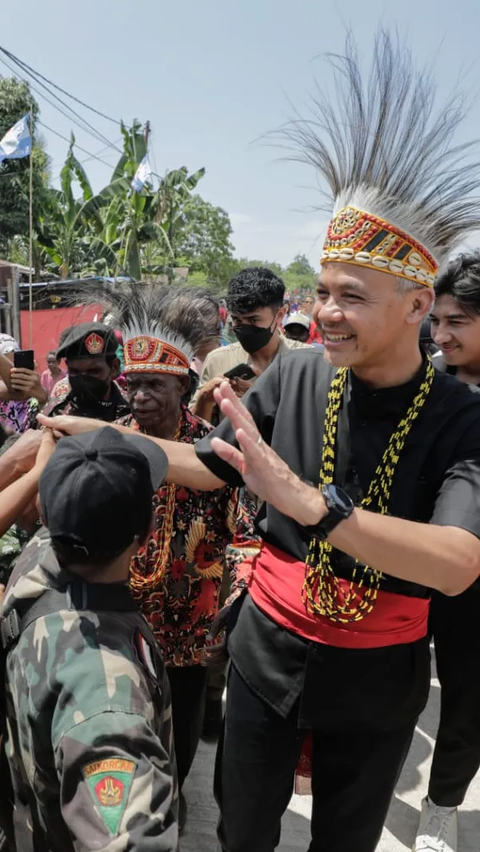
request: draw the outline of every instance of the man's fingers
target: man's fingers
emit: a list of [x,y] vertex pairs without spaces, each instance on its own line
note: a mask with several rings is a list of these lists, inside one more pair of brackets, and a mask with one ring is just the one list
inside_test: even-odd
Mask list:
[[47,429],[42,431],[42,444],[49,446],[55,447],[56,442],[54,434],[52,430]]
[[224,461],[233,467],[243,476],[244,470],[244,459],[241,451],[219,438],[212,438],[211,446],[214,452]]
[[257,467],[262,464],[268,463],[268,459],[265,452],[266,445],[261,441],[259,441],[260,436],[258,432],[257,435],[252,437],[250,433],[245,430],[240,428],[235,433],[237,441],[240,447],[244,461],[252,464]]
[[54,432],[62,433],[62,435],[68,434],[68,426],[69,418],[61,415],[54,417],[49,417],[43,414],[38,414],[37,419],[41,426]]
[[59,429],[58,420],[60,418],[54,417],[52,418],[42,414],[37,414],[37,420],[42,427],[54,430],[55,429]]
[[253,437],[258,437],[258,430],[252,417],[241,401],[237,397],[232,389],[228,387],[228,392],[224,391],[223,385],[215,391],[214,397],[222,412],[230,421],[234,430],[242,428],[251,433]]
[[243,416],[251,423],[253,424],[253,419],[248,411],[239,399],[230,383],[223,381],[215,391],[215,397],[217,404],[221,404],[223,400],[229,400],[231,403],[235,411],[239,413],[243,412]]

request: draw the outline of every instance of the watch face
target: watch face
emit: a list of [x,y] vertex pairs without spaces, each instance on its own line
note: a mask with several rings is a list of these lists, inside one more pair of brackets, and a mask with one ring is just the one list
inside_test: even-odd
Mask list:
[[348,511],[351,509],[352,503],[351,498],[340,488],[332,484],[329,488],[331,496],[332,501],[340,512],[341,510]]

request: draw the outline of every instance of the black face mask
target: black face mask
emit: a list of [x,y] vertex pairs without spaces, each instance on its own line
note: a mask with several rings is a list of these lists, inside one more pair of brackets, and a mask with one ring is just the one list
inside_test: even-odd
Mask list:
[[272,322],[272,326],[266,328],[246,324],[232,328],[243,349],[249,354],[253,354],[268,345],[275,331],[275,327]]
[[77,375],[69,376],[69,381],[73,395],[76,399],[80,399],[86,402],[102,402],[108,391],[110,383],[106,380],[86,374]]

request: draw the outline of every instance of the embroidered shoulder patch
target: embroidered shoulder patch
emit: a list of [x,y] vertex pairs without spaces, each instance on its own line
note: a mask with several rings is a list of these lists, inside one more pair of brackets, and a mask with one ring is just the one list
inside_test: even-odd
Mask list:
[[111,758],[93,762],[84,767],[83,774],[97,810],[111,836],[116,836],[127,804],[136,766],[133,761],[121,758]]

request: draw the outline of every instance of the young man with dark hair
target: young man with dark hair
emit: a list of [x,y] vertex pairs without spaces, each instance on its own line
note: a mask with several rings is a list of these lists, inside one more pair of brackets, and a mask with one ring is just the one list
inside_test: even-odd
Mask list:
[[441,350],[446,371],[457,376],[462,381],[476,385],[480,384],[480,251],[469,254],[462,254],[449,263],[446,269],[438,278],[435,284],[436,299],[431,319],[431,332],[434,342]]
[[[243,364],[252,371],[249,378],[235,377],[230,379],[231,385],[237,395],[241,398],[276,357],[305,344],[283,333],[283,320],[287,310],[284,282],[269,269],[264,267],[251,267],[244,269],[232,278],[228,285],[227,304],[237,342],[224,347],[217,348],[206,357],[200,377],[199,388],[190,405],[196,415],[212,423],[217,422],[220,414],[213,396],[214,390],[222,381],[225,373]],[[205,717],[204,735],[210,738],[217,736],[220,730],[222,717],[222,698],[226,684],[225,667],[220,665],[209,670],[209,675]],[[226,574],[220,601],[222,605],[229,596],[230,588]],[[255,506],[255,501],[247,496],[241,499],[243,515],[247,513],[247,507]]]
[[50,852],[106,852],[114,847],[119,852],[146,852],[154,846],[160,852],[177,852],[177,791],[168,682],[158,646],[146,622],[137,610],[128,588],[130,561],[147,539],[152,523],[152,496],[163,481],[168,466],[164,452],[140,435],[123,436],[109,428],[61,441],[40,477],[39,492],[42,516],[47,528],[31,541],[20,558],[5,592],[1,628],[6,660],[7,733],[5,747],[10,769],[10,780],[2,768],[2,821],[17,850],[46,849]]
[[[435,644],[437,672],[441,687],[441,712],[430,777],[428,795],[422,804],[422,814],[414,851],[450,852],[457,849],[457,810],[463,801],[469,786],[480,766],[480,679],[478,675],[480,659],[480,590],[477,582],[462,594],[453,598],[433,592],[430,611],[430,628]],[[431,317],[431,333],[433,341],[441,350],[441,358],[435,356],[434,363],[463,382],[475,385],[480,385],[480,252],[461,255],[451,262],[435,283],[436,300]]]
[[192,410],[199,416],[211,422],[215,419],[215,407],[213,393],[225,374],[245,363],[249,371],[249,378],[237,376],[230,379],[234,391],[240,398],[248,391],[256,379],[272,362],[276,356],[305,345],[295,340],[290,340],[281,332],[286,309],[284,302],[285,288],[281,279],[268,268],[260,267],[250,267],[239,272],[228,284],[227,304],[233,324],[233,330],[238,342],[216,349],[205,358],[199,388],[191,404]]

